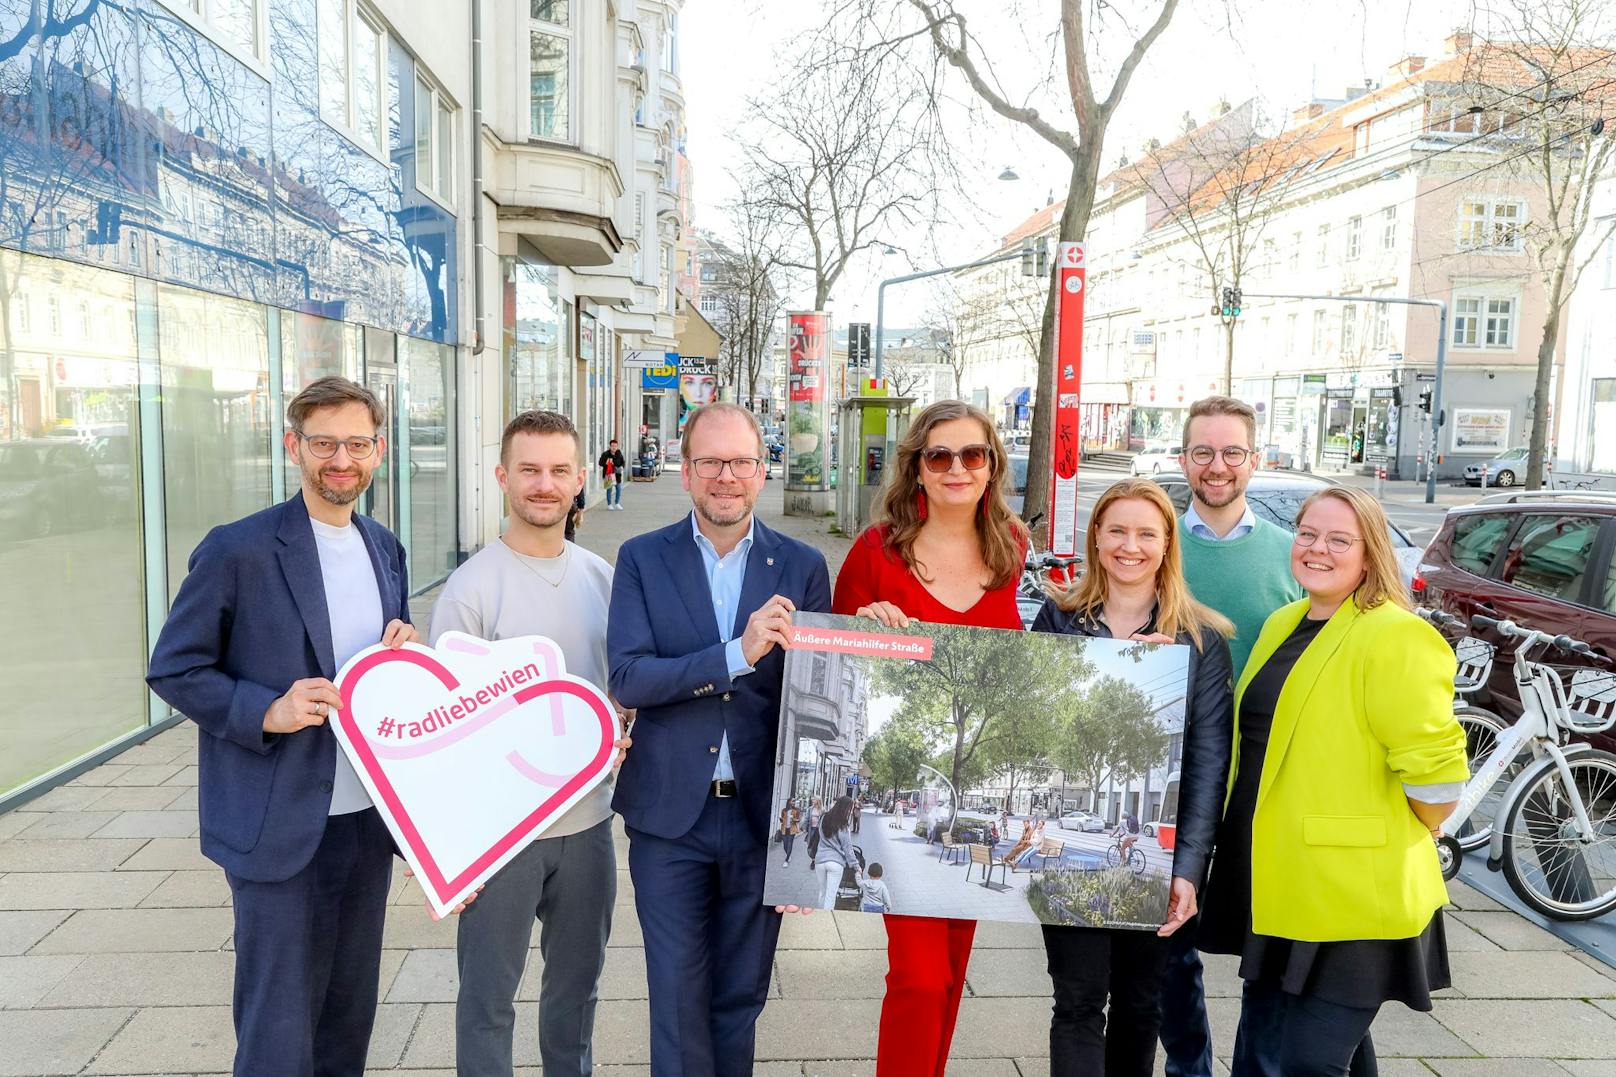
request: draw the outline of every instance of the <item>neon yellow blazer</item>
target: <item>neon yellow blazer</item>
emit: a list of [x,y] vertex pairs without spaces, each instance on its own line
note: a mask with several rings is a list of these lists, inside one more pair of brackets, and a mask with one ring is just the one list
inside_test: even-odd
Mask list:
[[[1464,736],[1453,715],[1454,654],[1437,631],[1415,615],[1388,602],[1364,612],[1349,599],[1332,617],[1297,662],[1278,695],[1257,797],[1252,836],[1252,926],[1257,934],[1310,942],[1408,938],[1418,935],[1447,898],[1432,838],[1408,805],[1402,786],[1462,782],[1468,779]],[[1236,690],[1236,737],[1228,787],[1232,791],[1238,764],[1238,714],[1248,683],[1302,620],[1309,605],[1306,598],[1278,609],[1264,624]]]

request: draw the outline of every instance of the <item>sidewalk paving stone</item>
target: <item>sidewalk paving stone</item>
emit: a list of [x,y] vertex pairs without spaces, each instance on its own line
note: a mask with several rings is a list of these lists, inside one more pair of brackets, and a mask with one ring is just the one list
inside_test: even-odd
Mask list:
[[1513,951],[1549,951],[1574,950],[1573,944],[1530,922],[1512,911],[1467,911],[1454,914],[1446,918],[1450,948],[1453,949],[1454,926],[1459,924],[1482,935],[1498,948]]
[[0,877],[0,909],[12,910],[97,909],[132,908],[150,894],[167,876],[168,872],[83,872],[17,872]]
[[230,1005],[149,1007],[138,1011],[97,1056],[84,1072],[91,1074],[157,1074],[175,1072],[225,1071],[230,1068],[235,1042]]
[[205,1006],[229,999],[232,992],[234,959],[227,951],[184,953],[168,952],[100,953],[54,959],[77,962],[66,974],[55,979],[39,1005],[48,1008],[146,1006],[159,999],[166,1006]]
[[[176,805],[178,800],[187,795],[185,790],[163,786],[140,787],[130,786],[107,789],[92,803],[93,810],[134,811],[185,810]],[[194,815],[194,803],[190,808]],[[194,748],[188,750],[194,754]]]
[[[1567,1071],[1561,1063],[1544,1059],[1435,1059],[1429,1063],[1439,1077],[1566,1077]],[[1605,1072],[1609,1074],[1608,1066]]]
[[100,765],[74,779],[68,786],[101,787],[108,787],[116,784],[117,780],[131,769],[131,765],[118,762],[107,762]]
[[228,909],[82,909],[32,949],[30,953],[63,953],[84,954],[215,951],[222,948],[233,930],[233,913]]
[[[107,784],[114,786],[160,786],[172,779],[186,768],[179,764],[163,764],[159,765],[137,765],[125,767],[124,772]],[[196,784],[194,777],[191,781],[182,784]]]
[[[789,1003],[766,1006],[758,1024],[758,1058],[763,1059],[832,1059],[873,1057],[876,1045],[878,1007],[866,999],[793,999]],[[962,1012],[960,1027],[966,1023]]]
[[25,821],[25,827],[14,836],[27,840],[88,838],[121,815],[118,810],[85,810],[87,811],[42,813],[34,814],[16,813],[16,817]]
[[63,909],[20,911],[8,906],[0,906],[0,955],[10,956],[23,954],[70,916],[72,911]]
[[199,833],[199,825],[195,816],[187,812],[173,812],[162,810],[147,811],[125,811],[109,822],[93,836],[100,838],[193,838]]
[[1454,908],[1466,911],[1482,911],[1487,912],[1510,911],[1494,899],[1476,890],[1458,879],[1448,882],[1450,905]]
[[47,994],[84,959],[78,955],[54,956],[14,956],[0,957],[0,1009],[25,1009],[38,1005]]
[[1436,1000],[1434,1016],[1441,1024],[1474,1048],[1473,1053],[1488,1057],[1616,1059],[1616,1019],[1589,1003],[1578,1001],[1523,1000],[1504,1005],[1494,1000]]
[[12,814],[19,813],[28,815],[45,812],[84,810],[94,802],[107,794],[107,789],[73,783],[58,787],[22,804]]
[[0,1044],[8,1045],[0,1055],[0,1077],[39,1077],[50,1075],[79,1073],[130,1019],[134,1010],[119,1009],[99,1009],[0,1011]]
[[1520,999],[1616,997],[1616,981],[1603,976],[1562,952],[1515,952],[1496,951],[1488,953],[1454,953],[1449,958],[1454,985],[1468,998],[1497,998]]
[[167,870],[220,870],[217,866],[203,856],[197,838],[154,838],[145,842],[135,853],[118,865],[120,871]]
[[173,871],[156,889],[138,904],[143,908],[172,907],[202,908],[228,906],[231,902],[231,893],[223,871],[216,869],[210,871]]
[[782,997],[793,999],[880,999],[884,996],[887,961],[886,954],[878,951],[786,950],[776,954],[776,977]]
[[141,848],[142,840],[134,838],[60,838],[34,839],[19,837],[0,841],[0,872],[89,872],[115,869]]

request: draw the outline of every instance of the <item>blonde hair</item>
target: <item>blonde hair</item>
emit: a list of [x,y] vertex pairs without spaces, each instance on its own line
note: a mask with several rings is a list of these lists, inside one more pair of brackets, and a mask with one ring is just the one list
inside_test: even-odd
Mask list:
[[1052,590],[1052,598],[1062,610],[1094,616],[1102,609],[1108,593],[1108,574],[1099,566],[1098,534],[1107,510],[1118,501],[1132,499],[1149,502],[1160,513],[1163,525],[1164,552],[1155,583],[1157,602],[1157,631],[1176,637],[1182,632],[1189,633],[1196,648],[1201,649],[1203,631],[1209,628],[1227,638],[1235,632],[1231,621],[1193,598],[1184,577],[1177,538],[1177,519],[1172,503],[1159,484],[1144,478],[1128,478],[1115,483],[1102,494],[1093,508],[1085,541],[1085,572],[1065,588]]
[[1330,486],[1311,495],[1300,506],[1296,519],[1298,528],[1310,507],[1322,499],[1333,498],[1346,504],[1355,516],[1364,546],[1365,577],[1353,593],[1354,602],[1360,610],[1368,610],[1388,601],[1406,610],[1412,610],[1412,601],[1403,582],[1389,537],[1390,526],[1382,508],[1368,492],[1354,487]]
[[889,474],[874,521],[890,525],[884,542],[918,578],[929,581],[914,557],[913,547],[924,523],[917,500],[920,483],[920,456],[927,446],[931,430],[939,424],[959,419],[974,419],[984,430],[984,441],[989,445],[991,474],[975,523],[983,560],[993,577],[988,589],[1001,588],[1017,579],[1024,568],[1028,529],[1011,511],[1003,495],[1008,478],[1007,453],[990,417],[984,411],[962,401],[952,400],[931,404],[916,417],[897,448],[895,463]]

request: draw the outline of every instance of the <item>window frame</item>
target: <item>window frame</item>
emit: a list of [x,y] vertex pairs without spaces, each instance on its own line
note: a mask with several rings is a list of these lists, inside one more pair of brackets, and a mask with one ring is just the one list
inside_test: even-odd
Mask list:
[[[1455,228],[1455,246],[1460,251],[1471,253],[1516,254],[1524,251],[1524,225],[1527,220],[1528,204],[1526,199],[1501,197],[1482,194],[1462,196],[1457,203],[1457,216]],[[1500,227],[1512,228],[1512,237],[1508,243],[1499,244],[1497,240]],[[1498,212],[1506,206],[1515,214],[1506,220]],[[1470,208],[1478,204],[1481,208],[1479,215],[1469,212]],[[1480,232],[1475,239],[1468,235],[1471,231]]]
[[[326,124],[382,163],[388,164],[389,116],[389,90],[388,63],[390,35],[388,23],[376,12],[358,0],[329,0],[343,5],[343,115],[334,117],[326,107],[323,74],[320,70],[321,47],[319,9],[316,5],[316,95],[320,117]],[[354,31],[359,20],[375,36],[376,46],[373,58],[376,75],[376,92],[377,142],[369,142],[358,127],[358,34]]]
[[1316,234],[1318,245],[1317,267],[1324,268],[1329,266],[1330,227],[1328,223],[1317,225]]
[[[415,122],[409,134],[416,190],[452,212],[455,194],[457,130],[459,109],[420,65],[415,64],[411,84],[412,115]],[[425,91],[428,114],[428,144],[430,163],[423,170],[417,133],[421,122],[419,113],[422,91]],[[444,176],[442,154],[446,149],[449,156],[449,190],[441,189],[440,181]],[[441,122],[446,114],[451,124],[450,138],[444,140]],[[429,182],[423,183],[423,174]]]
[[251,68],[266,79],[271,75],[267,46],[268,38],[267,0],[247,0],[253,5],[254,36],[255,40],[251,48],[235,42],[225,35],[220,24],[213,20],[209,9],[216,0],[159,0],[163,8],[180,19],[211,42]]
[[[1453,297],[1449,344],[1451,348],[1501,352],[1516,350],[1521,312],[1520,296],[1513,294],[1505,295],[1494,292],[1456,290]],[[1495,318],[1506,319],[1507,338],[1502,342],[1489,342],[1488,337],[1492,330],[1488,324]],[[1496,312],[1489,308],[1498,303],[1506,303],[1510,308],[1504,312]],[[1466,305],[1473,305],[1473,309],[1466,309]]]
[[[567,0],[567,23],[560,24],[533,17],[531,0],[521,0],[528,10],[525,21],[528,33],[524,34],[527,105],[525,112],[529,140],[578,147],[580,126],[576,88],[578,80],[577,41],[575,27],[577,8],[582,0]],[[568,130],[559,137],[534,131],[532,85],[532,38],[535,33],[542,33],[561,40],[565,48],[565,112]]]
[[1397,204],[1392,204],[1383,208],[1381,212],[1381,249],[1387,251],[1395,249],[1396,245],[1398,221]]
[[1348,218],[1346,224],[1345,259],[1351,261],[1358,259],[1361,253],[1362,245],[1362,215],[1353,215]]

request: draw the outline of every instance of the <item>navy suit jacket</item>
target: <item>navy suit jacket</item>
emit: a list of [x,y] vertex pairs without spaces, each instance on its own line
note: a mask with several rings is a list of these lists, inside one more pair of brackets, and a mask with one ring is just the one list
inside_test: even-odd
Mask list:
[[[152,655],[147,682],[160,697],[199,726],[199,808],[202,852],[231,874],[250,881],[273,882],[289,879],[309,863],[324,833],[339,748],[327,724],[284,735],[263,732],[264,713],[297,679],[337,676],[318,550],[301,492],[283,503],[214,529],[199,543]],[[353,518],[368,548],[380,592],[383,622],[409,619],[405,553],[397,538],[381,524],[356,512]]]
[[[637,711],[631,748],[617,780],[613,806],[632,828],[663,838],[680,838],[694,826],[707,798],[721,740],[726,732],[740,799],[758,842],[767,841],[784,662],[783,651],[776,646],[760,659],[753,671],[732,681],[716,621],[703,560],[688,515],[672,525],[637,537],[621,546],[615,570],[607,635],[611,690],[619,704]],[[731,635],[738,638],[751,614],[777,593],[789,598],[800,611],[829,612],[831,596],[827,565],[818,550],[757,523]]]

